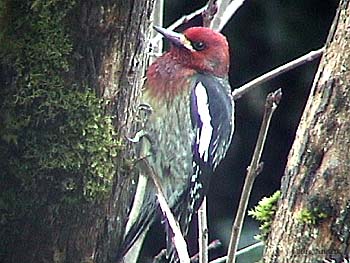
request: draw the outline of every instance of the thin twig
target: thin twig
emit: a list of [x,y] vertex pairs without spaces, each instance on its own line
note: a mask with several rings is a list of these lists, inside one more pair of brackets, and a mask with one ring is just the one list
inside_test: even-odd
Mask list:
[[[217,239],[213,241],[208,245],[208,252],[212,250],[216,249],[221,246],[222,246],[222,242],[221,244],[220,240]],[[191,257],[191,263],[198,263],[199,261],[199,253],[196,254]]]
[[218,10],[217,0],[208,0],[207,7],[202,13],[203,22],[203,26],[206,27],[210,27],[211,25],[212,20],[213,22],[214,17]]
[[[152,39],[150,43],[151,44],[152,52],[152,56],[150,56],[150,62],[152,62],[163,53],[163,45],[161,35],[162,34],[158,34],[155,30],[152,30]],[[163,26],[164,3],[164,0],[156,0],[155,2],[155,6],[153,12],[153,24],[159,26]]]
[[164,197],[163,193],[161,193],[158,188],[158,193],[157,195],[158,201],[162,211],[167,219],[168,222],[172,232],[173,232],[173,236],[172,240],[177,252],[179,259],[181,263],[190,263],[190,258],[188,253],[186,241],[185,241],[178,224],[173,215]]
[[[208,18],[210,22],[210,28],[219,31],[223,28],[238,9],[244,2],[246,0],[209,0],[207,4],[204,6],[187,15],[183,16],[168,27],[166,29],[172,30],[176,29],[176,28],[190,20],[194,17],[205,12],[208,12]],[[154,44],[158,42],[164,37],[160,34],[157,34],[151,41],[153,47],[157,44]],[[208,26],[207,25],[206,18],[204,18],[204,26]],[[153,22],[156,24],[156,21]]]
[[246,93],[256,87],[282,74],[299,66],[308,62],[310,62],[322,55],[325,49],[325,47],[323,47],[315,51],[312,51],[307,54],[276,68],[258,77],[251,81],[236,89],[232,92],[233,99],[235,100],[239,98]]
[[162,186],[159,178],[152,167],[149,164],[145,158],[144,162],[155,185],[157,190],[157,198],[161,209],[164,214],[167,221],[173,233],[172,241],[177,252],[180,263],[190,263],[190,259],[188,251],[186,242],[182,234],[178,223],[174,217],[168,205],[164,196]]
[[[168,27],[167,28],[167,29],[172,30],[176,29],[178,27],[185,22],[190,20],[194,17],[200,14],[205,10],[206,10],[207,6],[208,5],[206,5],[201,8],[187,15],[183,16]],[[159,41],[163,38],[163,35],[159,34],[157,34],[151,41],[153,47],[153,43],[157,43]]]
[[[244,248],[237,251],[236,256],[238,256],[249,252],[257,248],[265,246],[263,242],[258,242]],[[226,256],[215,259],[209,263],[221,263],[226,262],[227,258],[227,256]]]
[[212,29],[220,32],[239,8],[243,4],[245,0],[218,0],[217,3],[218,9],[216,14],[211,22],[210,27]]
[[231,236],[228,253],[227,263],[234,263],[235,261],[237,248],[245,214],[247,207],[253,184],[257,175],[261,172],[262,168],[262,163],[260,163],[260,160],[263,150],[270,122],[273,114],[278,105],[282,95],[281,89],[274,92],[269,94],[266,99],[264,115],[263,119],[259,133],[256,145],[250,165],[247,170],[247,174],[243,188],[238,210],[232,229]]
[[[158,26],[162,26],[163,25],[164,7],[164,0],[156,0],[154,4],[154,8],[152,17],[153,23],[154,24]],[[155,31],[153,31],[153,36],[157,36],[155,35],[159,34]]]
[[204,197],[203,201],[198,211],[198,228],[199,234],[198,238],[199,246],[199,263],[208,263],[208,235],[207,214],[207,199],[208,198]]

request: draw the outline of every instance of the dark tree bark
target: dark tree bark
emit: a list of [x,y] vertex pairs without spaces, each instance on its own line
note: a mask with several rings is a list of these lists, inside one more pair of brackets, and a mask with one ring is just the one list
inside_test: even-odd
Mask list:
[[[66,88],[73,85],[88,86],[108,102],[105,108],[105,114],[115,116],[113,122],[118,138],[123,146],[116,158],[112,189],[106,198],[76,204],[73,209],[60,203],[53,206],[49,197],[50,191],[41,194],[37,187],[33,188],[38,199],[47,198],[47,203],[30,209],[35,209],[36,217],[17,216],[15,223],[6,218],[6,227],[17,230],[19,234],[12,238],[10,231],[1,231],[1,240],[6,240],[6,246],[0,249],[0,262],[111,262],[122,240],[128,212],[130,208],[135,188],[133,181],[136,177],[132,167],[133,159],[132,147],[127,143],[126,136],[132,134],[135,123],[133,119],[148,57],[147,43],[150,23],[154,0],[113,0],[92,1],[88,0],[68,1],[34,1],[14,2],[3,0],[0,4],[0,11],[4,7],[14,12],[12,5],[28,5],[29,14],[43,5],[51,5],[58,10],[52,12],[60,12],[60,5],[75,3],[62,21],[68,29],[72,47],[69,70],[63,73],[58,72],[43,71],[42,74],[62,74]],[[17,80],[15,71],[12,67],[15,62],[2,60],[0,70],[0,84],[5,92],[13,87]],[[11,174],[1,174],[2,185],[1,192],[10,186],[16,191],[16,181],[12,182]],[[51,171],[52,185],[63,176],[64,170]],[[0,23],[2,27],[11,19],[11,13],[2,16]],[[11,170],[10,164],[1,160],[0,170],[4,168]],[[10,152],[9,144],[1,141],[1,146]],[[24,27],[32,21],[28,21],[23,24],[15,25],[19,28]],[[43,188],[51,189],[47,179]],[[22,191],[22,182],[18,182],[18,191]],[[7,132],[0,129],[1,136]],[[1,31],[5,36],[8,31]],[[15,33],[20,37],[21,31]],[[6,154],[1,152],[0,158]],[[5,117],[1,115],[0,122]]]
[[349,1],[342,0],[327,41],[327,47],[320,64],[306,107],[296,134],[294,143],[289,155],[287,166],[282,182],[282,195],[267,243],[264,259],[266,263],[279,262],[326,262],[325,259],[341,262],[350,256],[350,154],[350,124],[349,120],[350,106],[350,33],[350,5]]
[[[107,107],[109,113],[116,116],[114,124],[121,140],[126,143],[126,136],[131,136],[135,125],[133,117],[137,106],[137,100],[140,90],[148,56],[146,51],[148,38],[147,34],[154,1],[150,0],[142,1],[108,1],[104,6],[105,10],[111,9],[104,14],[99,13],[100,5],[95,6],[88,12],[93,16],[85,21],[95,21],[87,25],[87,31],[93,31],[92,35],[97,37],[92,48],[94,59],[102,62],[98,67],[99,75],[97,79],[97,86],[102,97],[112,102]],[[114,180],[112,193],[107,204],[103,221],[103,231],[99,232],[95,255],[96,262],[110,262],[115,256],[123,236],[127,217],[135,190],[135,186],[132,182],[136,180],[132,165],[132,148],[129,143],[117,160],[117,173]],[[82,1],[82,10],[89,10],[84,1]],[[99,17],[103,19],[104,23],[99,25]],[[89,36],[84,38],[89,39]]]

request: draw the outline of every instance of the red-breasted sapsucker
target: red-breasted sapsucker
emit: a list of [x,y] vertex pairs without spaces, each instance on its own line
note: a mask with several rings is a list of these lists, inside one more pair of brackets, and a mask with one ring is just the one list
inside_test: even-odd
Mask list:
[[[234,106],[228,81],[229,59],[229,49],[227,41],[223,35],[208,28],[200,27],[193,27],[186,30],[182,34],[158,27],[154,28],[171,43],[170,51],[162,55],[149,67],[141,101],[144,108],[148,115],[143,128],[145,138],[141,140],[141,151],[159,179],[166,199],[175,217],[179,222],[182,233],[186,235],[192,215],[199,207],[208,189],[210,179],[215,169],[225,155],[230,144],[234,128]],[[161,216],[155,194],[156,190],[150,177],[143,195],[142,207],[137,219],[132,225],[125,237],[125,241],[122,249],[124,253],[129,249],[141,233],[146,230],[153,221]],[[168,243],[168,249],[171,253],[170,263],[177,260],[171,244]],[[167,233],[172,235],[169,228]]]

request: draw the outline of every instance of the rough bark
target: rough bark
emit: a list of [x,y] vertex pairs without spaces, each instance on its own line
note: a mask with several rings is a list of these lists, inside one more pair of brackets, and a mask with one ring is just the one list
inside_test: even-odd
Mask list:
[[[106,110],[107,114],[115,115],[114,126],[125,148],[116,161],[116,173],[113,184],[112,192],[106,203],[102,204],[96,209],[104,209],[95,219],[92,231],[93,235],[92,250],[88,253],[95,262],[112,262],[115,256],[123,236],[127,218],[135,189],[134,182],[136,178],[132,168],[133,151],[131,145],[127,143],[126,137],[132,134],[134,127],[134,113],[137,106],[137,100],[142,84],[148,54],[146,53],[150,19],[153,7],[153,0],[132,1],[81,1],[77,7],[75,16],[77,28],[75,28],[75,42],[78,51],[82,53],[86,60],[82,62],[76,61],[76,68],[75,72],[78,77],[88,79],[90,84],[95,87],[100,96],[109,101]],[[84,243],[87,238],[82,235],[79,241]],[[80,226],[80,231],[84,233],[84,226]]]
[[[64,20],[70,32],[69,38],[72,42],[73,49],[71,58],[69,71],[65,72],[63,78],[67,88],[71,85],[92,87],[99,96],[109,101],[105,108],[106,114],[115,116],[114,125],[119,138],[123,145],[123,149],[115,162],[115,175],[113,179],[113,185],[110,195],[102,200],[81,203],[73,209],[63,206],[51,206],[49,183],[55,184],[54,179],[45,186],[45,193],[36,193],[39,199],[43,197],[47,198],[48,202],[40,207],[35,207],[35,217],[30,219],[24,215],[21,221],[11,222],[11,227],[20,233],[18,239],[8,240],[6,250],[1,249],[0,261],[5,262],[111,262],[123,237],[127,218],[135,188],[134,183],[135,177],[132,166],[133,151],[131,145],[127,144],[126,136],[131,134],[134,128],[133,116],[137,105],[137,100],[142,84],[144,72],[148,56],[147,47],[150,20],[154,0],[105,0],[99,1],[82,0],[71,3],[75,5]],[[15,79],[11,76],[16,74],[2,66],[0,70],[0,77],[9,81],[0,81],[1,85],[6,82],[6,88],[10,89]],[[9,238],[10,234],[1,230],[2,239]],[[64,176],[61,171],[49,178],[60,178]],[[41,1],[33,1],[31,9],[35,9],[36,2]],[[60,12],[59,7],[55,12]]]
[[[150,0],[142,1],[107,1],[109,2],[105,10],[109,7],[110,12],[102,15],[105,22],[101,28],[97,27],[97,33],[102,34],[104,47],[101,52],[100,46],[96,45],[95,50],[100,51],[96,56],[101,60],[98,82],[99,91],[102,97],[111,101],[107,108],[111,114],[116,116],[115,123],[115,127],[123,142],[126,143],[126,137],[132,135],[135,124],[133,117],[137,106],[137,100],[143,80],[146,63],[146,59],[148,55],[145,51],[147,47],[146,42],[148,38],[147,34],[154,1]],[[132,166],[133,154],[131,145],[127,144],[125,149],[122,154],[118,157],[117,164],[117,172],[114,183],[112,193],[109,199],[103,224],[105,229],[99,233],[98,240],[95,252],[95,258],[96,262],[110,262],[115,256],[123,236],[128,213],[131,205],[135,187],[134,183],[137,178],[133,172]],[[96,25],[90,25],[91,29]]]
[[350,108],[350,1],[342,0],[327,41],[327,49],[322,59],[311,90],[308,101],[298,128],[293,146],[290,152],[286,169],[282,182],[282,195],[267,243],[263,261],[267,263],[278,262],[324,262],[331,259],[341,262],[350,256],[350,126],[349,118]]

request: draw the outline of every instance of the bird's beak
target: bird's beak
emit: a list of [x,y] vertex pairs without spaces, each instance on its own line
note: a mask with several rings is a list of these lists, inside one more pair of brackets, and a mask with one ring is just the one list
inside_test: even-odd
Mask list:
[[191,43],[183,34],[172,31],[168,29],[157,26],[153,26],[156,31],[164,36],[169,42],[175,46],[179,47],[183,47],[189,50],[193,50]]

